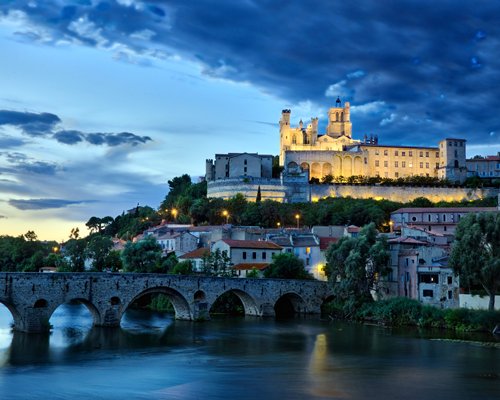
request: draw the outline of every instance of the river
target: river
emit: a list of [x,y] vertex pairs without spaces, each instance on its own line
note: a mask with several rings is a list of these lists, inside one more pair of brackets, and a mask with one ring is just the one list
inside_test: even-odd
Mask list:
[[6,308],[0,305],[0,399],[127,399],[229,399],[233,400],[302,399],[496,399],[500,399],[500,349],[472,342],[441,340],[432,332],[405,331],[399,332],[379,327],[328,321],[317,318],[306,318],[280,321],[255,318],[216,318],[206,322],[174,321],[171,315],[135,310],[127,311],[119,329],[92,328],[91,315],[83,305],[64,305],[58,308],[50,320],[53,327],[50,335],[13,333],[8,325],[12,318]]

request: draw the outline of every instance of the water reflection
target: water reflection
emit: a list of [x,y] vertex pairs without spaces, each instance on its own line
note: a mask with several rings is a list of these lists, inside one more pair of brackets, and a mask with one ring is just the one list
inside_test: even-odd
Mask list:
[[282,320],[251,318],[215,318],[206,322],[174,321],[172,315],[133,310],[127,311],[120,328],[92,328],[92,315],[82,304],[62,305],[51,317],[52,331],[46,335],[12,332],[9,325],[12,318],[8,310],[0,310],[0,398],[17,399],[83,399],[90,398],[113,399],[215,399],[262,400],[280,398],[288,400],[354,398],[386,399],[391,398],[420,399],[424,398],[497,399],[500,379],[500,349],[477,347],[462,343],[437,341],[410,334],[396,334],[391,330],[370,326],[323,321],[313,318]]

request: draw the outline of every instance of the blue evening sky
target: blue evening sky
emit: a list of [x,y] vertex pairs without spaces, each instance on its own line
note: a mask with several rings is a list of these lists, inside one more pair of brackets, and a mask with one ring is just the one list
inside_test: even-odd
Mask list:
[[86,233],[85,222],[92,216],[115,216],[139,203],[157,208],[167,191],[167,180],[187,172],[196,181],[204,173],[205,159],[224,152],[255,152],[278,155],[278,122],[282,108],[292,108],[292,123],[318,116],[324,128],[326,111],[338,97],[351,102],[354,139],[375,133],[382,144],[433,145],[446,136],[467,138],[468,156],[500,152],[498,109],[500,105],[497,86],[499,79],[500,30],[496,18],[500,13],[500,5],[489,1],[389,1],[361,0],[355,3],[328,0],[292,1],[157,1],[123,0],[28,1],[4,0],[0,6],[0,234],[18,235],[32,229],[43,239],[65,240],[74,226]]

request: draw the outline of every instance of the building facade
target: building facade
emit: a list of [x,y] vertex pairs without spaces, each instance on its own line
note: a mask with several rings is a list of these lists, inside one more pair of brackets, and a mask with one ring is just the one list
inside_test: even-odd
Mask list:
[[328,175],[347,178],[356,175],[397,179],[412,176],[421,176],[445,178],[455,182],[464,182],[467,172],[465,160],[466,140],[451,138],[440,141],[438,147],[402,146],[379,145],[378,136],[364,137],[363,141],[352,139],[352,124],[350,118],[350,105],[347,101],[343,107],[339,98],[335,106],[328,111],[328,123],[324,134],[318,134],[318,118],[313,118],[306,128],[301,120],[298,127],[290,127],[291,110],[287,109],[283,110],[279,124],[280,128],[280,164],[286,168],[294,168],[298,166],[309,172],[309,177],[320,179]]
[[242,178],[246,177],[263,178],[272,178],[272,165],[273,155],[260,155],[256,153],[228,153],[226,154],[216,154],[214,160],[210,159],[206,159],[206,181],[212,181],[230,178]]
[[466,159],[467,173],[468,176],[476,176],[480,178],[486,179],[487,178],[496,179],[500,178],[500,152],[495,156],[487,156],[485,157],[477,156],[471,159]]

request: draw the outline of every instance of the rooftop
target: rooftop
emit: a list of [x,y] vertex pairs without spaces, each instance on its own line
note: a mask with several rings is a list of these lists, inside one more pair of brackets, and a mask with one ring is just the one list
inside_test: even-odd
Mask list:
[[268,241],[246,240],[241,240],[223,239],[222,241],[224,242],[232,248],[240,248],[263,249],[272,249],[281,250],[282,247],[272,242]]

